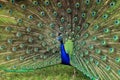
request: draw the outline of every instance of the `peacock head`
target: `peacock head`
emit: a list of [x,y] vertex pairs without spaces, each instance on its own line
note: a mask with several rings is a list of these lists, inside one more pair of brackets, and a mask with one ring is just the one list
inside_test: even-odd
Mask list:
[[63,38],[62,33],[58,33],[58,35],[57,39],[59,42],[63,41]]

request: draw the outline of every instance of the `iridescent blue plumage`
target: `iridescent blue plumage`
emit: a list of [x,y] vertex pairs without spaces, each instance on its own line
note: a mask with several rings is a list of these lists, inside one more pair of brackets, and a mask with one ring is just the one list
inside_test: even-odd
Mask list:
[[62,44],[61,42],[60,48],[61,56],[62,64],[69,65],[70,65],[70,58],[68,53],[66,53],[64,46],[63,42]]
[[62,59],[61,63],[66,65],[70,65],[70,58],[68,53],[66,53],[64,46],[64,44],[62,38],[61,33],[59,33],[57,39],[59,42],[60,40],[60,47],[61,57],[61,61]]

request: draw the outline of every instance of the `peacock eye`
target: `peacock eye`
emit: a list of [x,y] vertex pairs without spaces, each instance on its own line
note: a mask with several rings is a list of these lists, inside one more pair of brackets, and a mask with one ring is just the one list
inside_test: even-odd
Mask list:
[[33,1],[33,5],[37,6],[38,4],[38,2],[37,1]]
[[17,32],[16,35],[19,39],[22,35],[22,33],[21,32]]
[[102,40],[101,43],[102,46],[106,45],[106,41],[104,40]]
[[46,7],[47,6],[50,4],[49,0],[46,0],[45,3]]
[[22,23],[23,21],[21,18],[17,20],[18,23]]
[[81,17],[82,15],[82,18],[84,18],[86,17],[86,13],[82,13]]
[[108,28],[104,28],[103,31],[105,33],[109,33],[110,31],[110,29]]
[[51,43],[55,45],[57,42],[56,40],[55,40]]
[[55,16],[56,18],[58,14],[55,10],[53,13],[54,18]]
[[88,55],[90,53],[88,52],[90,51],[86,50],[84,51],[85,55]]
[[84,29],[87,29],[89,27],[89,23],[84,23],[83,25]]
[[47,45],[46,41],[45,43],[44,41],[42,44],[43,47],[46,47]]
[[77,26],[76,29],[78,32],[80,30],[80,26]]
[[1,45],[0,48],[0,50],[3,50],[7,47],[5,45]]
[[57,5],[60,9],[62,7],[62,3],[60,2],[58,2]]
[[65,18],[63,17],[62,16],[60,20],[62,24],[63,23],[65,22]]
[[33,19],[33,16],[31,15],[28,16],[29,19]]
[[29,49],[27,49],[26,52],[26,54],[31,54],[31,50]]
[[99,28],[99,26],[98,25],[94,25],[93,28],[94,30],[98,30]]
[[79,21],[78,20],[78,17],[74,17],[73,20],[75,22]]
[[114,23],[115,25],[119,25],[120,24],[120,20],[115,20]]
[[86,32],[83,36],[84,38],[88,38],[89,36],[88,32],[87,34]]
[[31,28],[29,27],[27,27],[26,31],[29,32],[31,32]]
[[95,49],[94,48],[94,44],[93,46],[92,44],[87,47],[91,50]]
[[92,38],[93,41],[96,41],[97,39],[96,35],[95,37],[94,35]]
[[54,38],[55,36],[55,34],[54,33],[50,33],[50,37]]
[[118,74],[120,75],[120,70],[118,70]]
[[39,52],[39,48],[34,48],[34,52]]
[[44,38],[45,37],[41,34],[38,36],[39,40],[43,40]]
[[105,60],[106,62],[107,56],[101,56],[101,58],[104,62]]
[[21,7],[21,9],[25,10],[26,8],[25,4],[22,4]]
[[22,61],[26,58],[23,56],[21,56],[19,57],[20,61]]
[[85,0],[85,4],[89,5],[90,4],[90,0]]
[[9,12],[7,13],[12,14],[13,12],[13,10],[11,9],[7,11]]
[[108,65],[106,67],[107,72],[108,71],[112,68]]
[[7,56],[6,59],[7,60],[11,60],[11,56]]
[[66,10],[68,14],[72,12],[73,11],[69,8]]
[[96,3],[99,4],[101,3],[101,0],[96,0]]
[[100,54],[101,52],[101,50],[99,49],[95,49],[95,53],[97,54]]
[[9,39],[6,41],[10,44],[14,43],[13,42],[13,39]]
[[95,11],[91,11],[93,12],[91,13],[93,17],[96,16],[96,12]]
[[81,41],[80,44],[81,46],[85,46],[86,45],[86,41]]
[[114,35],[113,38],[114,41],[117,41],[119,39],[118,35]]
[[38,28],[41,28],[45,25],[41,22],[39,22],[37,25]]
[[26,45],[22,43],[18,46],[21,48],[24,48],[25,46]]
[[59,31],[64,31],[64,28],[62,27],[58,28],[61,30]]
[[79,8],[80,7],[80,3],[77,2],[75,5],[76,8]]
[[13,5],[15,2],[15,0],[10,0],[10,1]]
[[118,64],[120,61],[120,57],[116,57],[118,58],[115,58],[115,60]]
[[111,2],[110,4],[110,8],[111,7],[115,6],[115,2]]
[[2,4],[0,4],[0,10],[2,8]]
[[109,18],[108,17],[108,14],[103,14],[102,18],[105,19]]
[[12,47],[12,51],[15,52],[17,51],[17,48],[16,47]]
[[112,53],[114,52],[114,48],[109,48],[109,52]]
[[29,39],[28,37],[28,42],[31,43],[33,42],[33,38],[31,36]]
[[42,17],[45,16],[45,12],[43,10],[40,14]]
[[50,28],[53,28],[51,29],[55,28],[55,24],[54,23],[50,23],[49,27],[50,25]]
[[70,29],[71,28],[71,24],[67,24],[67,28]]
[[98,66],[100,64],[99,61],[95,61],[95,65]]
[[8,27],[5,27],[5,31],[9,32],[13,30],[12,29],[9,25]]

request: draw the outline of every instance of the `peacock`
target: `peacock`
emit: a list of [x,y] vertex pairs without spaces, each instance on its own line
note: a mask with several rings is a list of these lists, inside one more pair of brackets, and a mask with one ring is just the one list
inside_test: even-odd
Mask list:
[[61,64],[71,66],[80,71],[87,76],[92,80],[120,80],[120,13],[119,15],[120,9],[120,0],[0,0],[0,70],[8,72],[28,72],[47,67],[54,65]]

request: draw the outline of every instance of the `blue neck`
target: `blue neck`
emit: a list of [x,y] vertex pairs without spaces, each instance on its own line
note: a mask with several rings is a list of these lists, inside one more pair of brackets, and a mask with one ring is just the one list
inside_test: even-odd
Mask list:
[[61,42],[60,48],[61,54],[62,64],[69,65],[70,65],[70,60],[69,56],[66,52],[64,46],[63,42],[62,44]]

